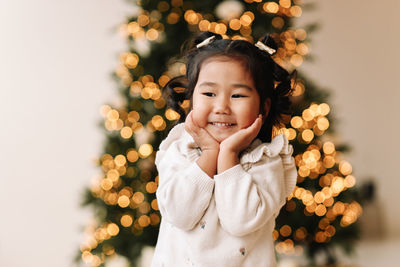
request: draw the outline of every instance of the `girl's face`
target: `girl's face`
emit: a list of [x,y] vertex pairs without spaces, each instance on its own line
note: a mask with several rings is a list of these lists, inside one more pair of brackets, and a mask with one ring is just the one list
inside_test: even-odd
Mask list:
[[194,121],[199,126],[206,129],[219,143],[238,131],[251,125],[255,120],[260,112],[260,98],[251,75],[242,66],[241,62],[225,57],[219,57],[204,61],[200,70],[198,80],[193,93],[192,104]]

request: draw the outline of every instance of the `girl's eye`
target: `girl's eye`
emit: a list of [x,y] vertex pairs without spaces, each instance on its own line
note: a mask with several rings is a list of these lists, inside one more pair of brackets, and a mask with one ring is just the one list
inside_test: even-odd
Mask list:
[[231,98],[242,98],[247,96],[240,94],[235,94],[231,96],[233,97]]
[[215,95],[215,94],[211,92],[204,92],[203,95],[210,97],[216,96]]

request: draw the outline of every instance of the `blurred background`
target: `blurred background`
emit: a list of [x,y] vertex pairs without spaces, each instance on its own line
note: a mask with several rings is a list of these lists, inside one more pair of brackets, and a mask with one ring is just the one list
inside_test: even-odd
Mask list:
[[[98,124],[101,120],[100,109],[105,102],[118,105],[122,102],[110,74],[117,67],[120,53],[126,50],[125,38],[118,32],[119,25],[136,10],[133,5],[123,0],[85,0],[81,1],[16,0],[0,2],[0,126],[0,163],[1,169],[0,200],[0,267],[39,266],[74,266],[73,260],[82,241],[85,226],[92,222],[92,210],[80,206],[84,189],[100,174],[94,160],[103,152],[104,135]],[[344,156],[351,164],[358,183],[374,180],[376,192],[374,200],[363,207],[363,216],[359,219],[362,237],[355,247],[356,255],[350,258],[343,256],[343,262],[356,266],[392,266],[398,261],[395,257],[400,245],[400,210],[398,196],[400,181],[396,164],[400,147],[397,102],[400,96],[397,79],[399,70],[400,2],[396,0],[368,1],[355,0],[319,1],[303,1],[316,4],[316,9],[304,11],[294,22],[299,27],[311,22],[319,24],[320,28],[311,35],[308,46],[314,60],[306,61],[298,68],[321,87],[331,93],[329,103],[333,114],[337,139],[351,146],[351,151]],[[124,266],[124,259],[116,259],[108,266]],[[142,266],[147,266],[144,258]]]

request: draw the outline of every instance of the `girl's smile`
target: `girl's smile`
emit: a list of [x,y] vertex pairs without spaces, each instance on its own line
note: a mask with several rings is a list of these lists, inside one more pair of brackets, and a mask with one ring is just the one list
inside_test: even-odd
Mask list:
[[193,96],[193,118],[197,125],[207,130],[211,136],[219,142],[221,142],[225,139],[241,129],[248,127],[255,121],[260,111],[260,98],[254,84],[253,78],[244,68],[241,62],[227,57],[218,56],[220,57],[208,59],[202,64],[197,83],[194,89]]

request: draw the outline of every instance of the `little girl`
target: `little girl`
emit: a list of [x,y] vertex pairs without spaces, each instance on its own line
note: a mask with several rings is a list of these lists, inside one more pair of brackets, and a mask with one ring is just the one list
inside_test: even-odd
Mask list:
[[[275,219],[295,185],[297,177],[297,172],[292,154],[293,150],[286,137],[282,134],[272,138],[273,126],[281,125],[281,114],[289,114],[292,75],[275,63],[271,56],[277,49],[275,42],[268,35],[255,45],[243,40],[222,39],[220,35],[209,32],[201,32],[193,41],[186,55],[186,74],[172,79],[165,87],[170,106],[181,115],[180,122],[185,122],[176,125],[161,144],[156,156],[156,165],[159,172],[159,186],[156,193],[162,218],[158,240],[153,260],[152,267],[182,267],[187,266],[216,267],[233,267],[237,266],[262,267],[276,266],[272,234],[275,224]],[[191,110],[187,117],[180,105],[186,99],[190,100]]]

